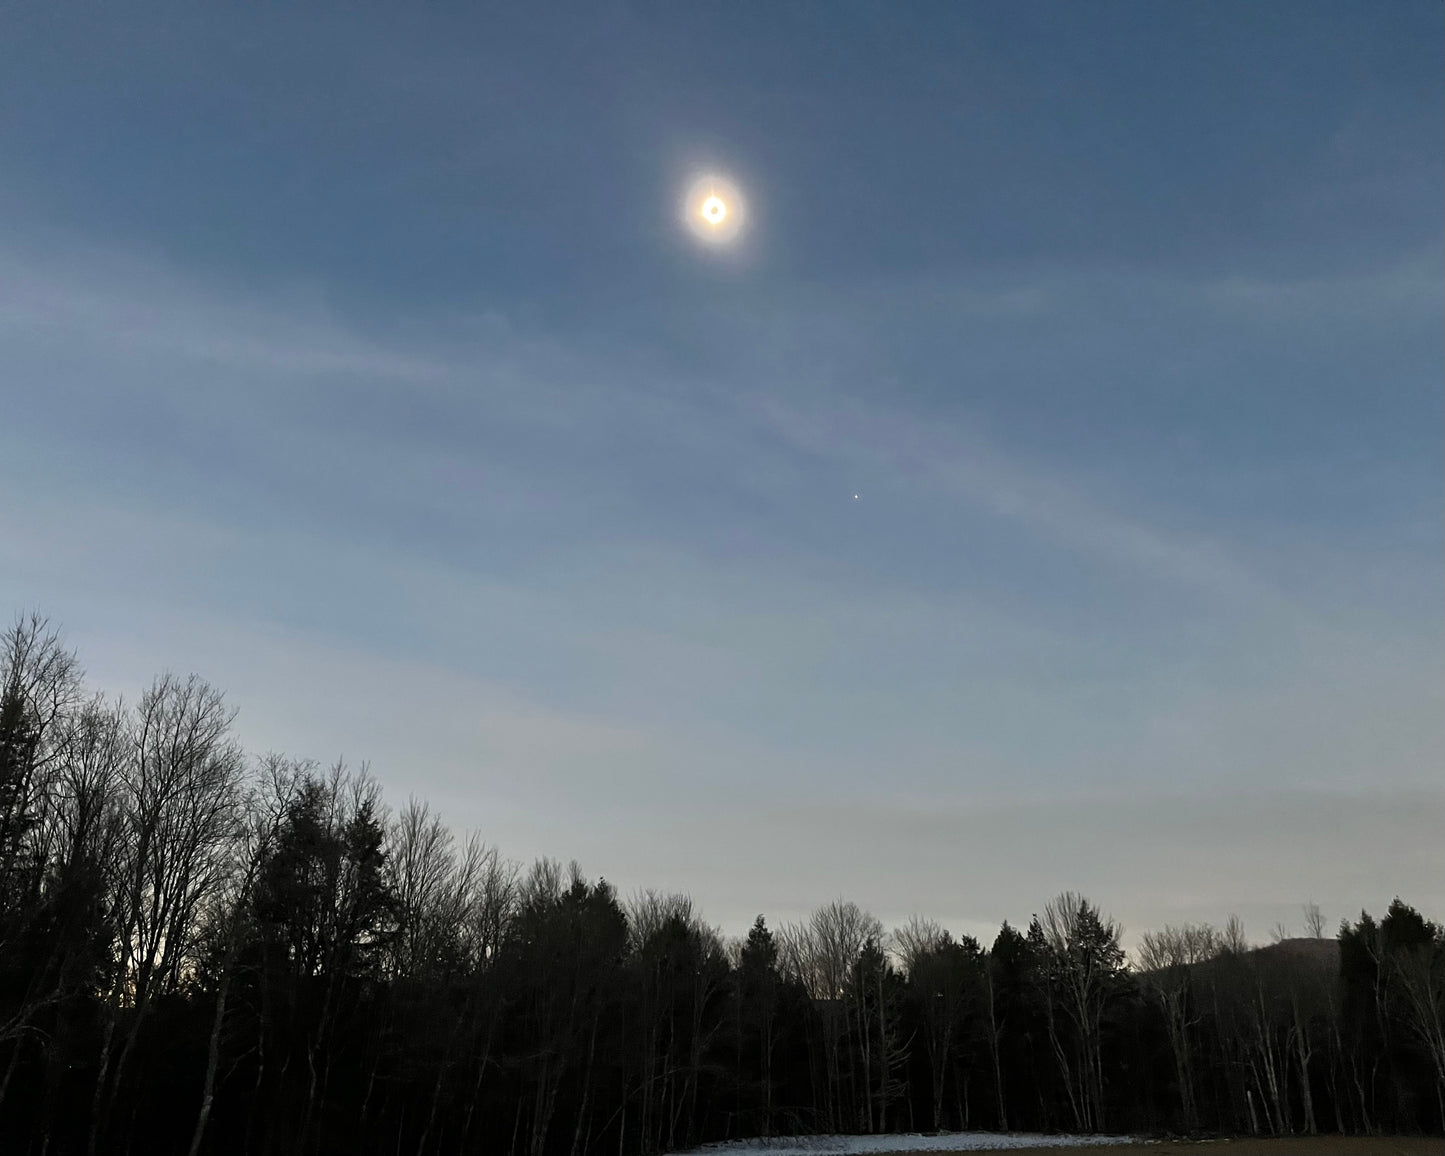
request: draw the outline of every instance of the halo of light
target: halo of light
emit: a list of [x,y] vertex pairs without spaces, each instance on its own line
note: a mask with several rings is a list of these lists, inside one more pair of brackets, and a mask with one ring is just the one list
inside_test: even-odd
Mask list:
[[729,179],[717,173],[706,173],[696,177],[690,184],[683,200],[682,211],[683,223],[694,237],[710,245],[722,245],[733,241],[741,234],[746,222],[746,201],[737,185]]

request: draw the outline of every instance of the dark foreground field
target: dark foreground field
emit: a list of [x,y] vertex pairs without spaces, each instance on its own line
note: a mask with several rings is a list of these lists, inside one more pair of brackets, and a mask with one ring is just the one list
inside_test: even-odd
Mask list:
[[1251,1138],[1203,1141],[1169,1141],[1145,1144],[1014,1150],[1020,1152],[1048,1153],[1054,1156],[1072,1153],[1093,1156],[1186,1156],[1331,1156],[1445,1156],[1445,1139],[1425,1137],[1329,1137]]

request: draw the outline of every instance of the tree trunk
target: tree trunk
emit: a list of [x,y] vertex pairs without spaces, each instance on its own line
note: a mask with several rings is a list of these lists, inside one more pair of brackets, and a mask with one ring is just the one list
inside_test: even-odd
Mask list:
[[579,1156],[584,1121],[588,1116],[595,1056],[595,1047],[597,1031],[597,1019],[594,1017],[590,1035],[587,1059],[584,1073],[583,1088],[571,1149],[571,1156]]
[[223,971],[218,991],[216,1008],[208,1044],[208,1057],[201,1104],[189,1149],[189,1156],[198,1156],[212,1106],[219,1060],[221,1035],[231,980],[231,962],[229,959]]

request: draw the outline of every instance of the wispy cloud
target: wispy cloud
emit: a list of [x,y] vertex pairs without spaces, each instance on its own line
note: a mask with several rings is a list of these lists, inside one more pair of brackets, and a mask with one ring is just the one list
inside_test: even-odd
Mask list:
[[1235,557],[1221,540],[1173,532],[1138,519],[1089,495],[1087,483],[1052,470],[1026,466],[970,431],[955,427],[946,431],[860,402],[810,413],[774,399],[756,399],[756,409],[772,429],[811,454],[842,457],[874,469],[885,468],[911,476],[974,507],[1022,527],[1057,546],[1197,592],[1284,610],[1287,600]]
[[181,358],[188,362],[303,375],[360,374],[405,382],[432,379],[446,368],[435,361],[368,338],[336,317],[315,294],[297,291],[264,301],[220,286],[203,286],[152,261],[113,252],[77,251],[41,259],[0,249],[0,332],[34,339],[61,338],[68,344],[83,343],[130,355]]
[[1255,324],[1308,323],[1312,326],[1434,320],[1445,310],[1445,248],[1438,237],[1434,243],[1385,267],[1344,273],[1307,274],[1291,278],[1268,278],[1257,275],[1229,275],[1206,281],[1199,285],[1200,296],[1217,307],[1247,315]]
[[[883,470],[954,497],[1064,548],[1189,588],[1237,598],[1279,598],[1219,541],[1171,533],[1089,496],[1085,483],[1051,468],[1031,467],[967,428],[941,428],[843,396],[832,396],[826,408],[803,408],[795,393],[713,390],[684,402],[661,381],[640,378],[602,358],[518,334],[501,318],[482,318],[483,341],[452,326],[423,343],[369,336],[314,300],[274,299],[199,289],[173,272],[105,257],[46,266],[0,254],[0,322],[16,341],[43,340],[46,334],[62,335],[68,345],[93,345],[97,356],[140,357],[145,365],[122,371],[129,387],[154,392],[186,391],[187,366],[224,366],[247,374],[248,387],[267,394],[307,386],[340,391],[335,404],[344,412],[353,383],[384,383],[444,418],[469,424],[521,420],[545,426],[562,418],[596,435],[623,428],[695,445],[729,440],[728,452],[756,453],[742,444],[747,425],[759,420],[790,446],[812,457]],[[264,436],[286,440],[296,454],[346,453],[345,442],[384,437],[388,476],[467,474],[476,458],[404,424],[340,437],[313,420],[291,430],[268,414]],[[212,387],[198,381],[181,403],[192,409]],[[1021,289],[1002,294],[1008,301],[1035,296]],[[216,403],[227,409],[240,403],[230,394]]]

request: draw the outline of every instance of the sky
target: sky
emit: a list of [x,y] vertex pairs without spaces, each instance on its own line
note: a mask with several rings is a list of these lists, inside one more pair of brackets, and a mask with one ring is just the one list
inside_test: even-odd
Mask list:
[[[620,889],[683,890],[727,934],[847,897],[894,926],[916,912],[987,940],[1067,888],[1086,893],[1128,930],[1239,914],[1257,942],[1313,898],[1331,922],[1403,899],[1445,916],[1445,55],[1445,9],[1436,3],[830,3],[0,7],[0,615],[38,609],[64,630],[95,687],[133,699],[160,671],[197,672],[225,691],[246,749],[370,767],[394,807],[416,796],[517,859],[573,858]],[[700,245],[679,214],[699,173],[725,175],[747,195],[746,228],[727,246]]]

